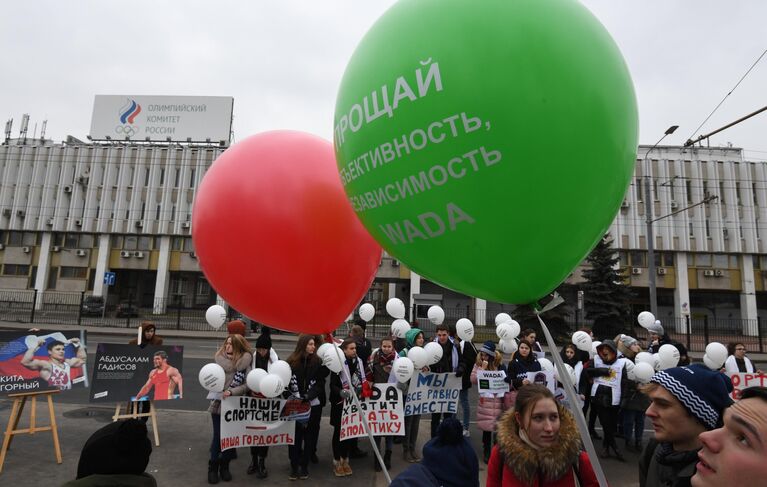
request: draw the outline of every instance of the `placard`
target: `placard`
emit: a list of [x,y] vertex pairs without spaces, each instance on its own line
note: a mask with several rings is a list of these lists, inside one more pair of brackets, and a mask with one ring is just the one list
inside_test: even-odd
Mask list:
[[728,373],[733,385],[733,390],[730,394],[732,400],[739,400],[743,390],[752,387],[767,387],[767,375],[754,373]]
[[362,437],[367,435],[364,429],[362,414],[364,414],[373,436],[404,436],[404,411],[402,393],[396,384],[382,383],[374,385],[372,389],[373,393],[370,398],[360,398],[360,405],[362,409],[358,410],[357,406],[352,398],[346,399],[343,405],[341,420],[340,440]]
[[502,395],[510,390],[509,384],[505,382],[507,375],[505,371],[501,370],[490,371],[488,370],[480,370],[478,369],[476,373],[478,389],[479,393],[489,393],[497,395]]
[[411,380],[405,401],[405,416],[420,415],[434,413],[457,413],[457,408],[460,391],[462,387],[462,379],[453,373],[427,373],[417,372]]
[[296,423],[289,412],[302,408],[292,408],[291,404],[299,401],[268,398],[259,398],[247,396],[230,396],[221,400],[221,417],[220,446],[222,451],[232,448],[285,445],[294,445]]
[[530,383],[542,385],[548,388],[552,393],[556,393],[556,382],[553,371],[538,371],[536,372],[527,372],[527,378],[530,382]]

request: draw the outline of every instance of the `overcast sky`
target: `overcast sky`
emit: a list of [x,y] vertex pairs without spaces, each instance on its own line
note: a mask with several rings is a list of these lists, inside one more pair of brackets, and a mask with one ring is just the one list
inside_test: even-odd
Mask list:
[[[267,130],[282,128],[304,130],[330,139],[336,93],[345,65],[362,35],[394,1],[335,0],[163,1],[68,1],[5,1],[0,19],[0,40],[4,57],[0,86],[0,117],[16,119],[15,136],[22,113],[31,114],[30,135],[36,122],[48,119],[47,137],[59,140],[70,134],[83,139],[89,133],[94,94],[147,95],[213,95],[234,97],[234,130],[236,139]],[[680,125],[678,132],[665,140],[673,145],[685,141],[767,47],[764,24],[767,15],[767,3],[763,0],[714,1],[710,0],[586,0],[582,1],[607,28],[620,46],[633,76],[640,108],[640,144],[653,144],[672,123]],[[766,55],[699,133],[705,134],[767,104],[767,59]],[[731,144],[745,148],[750,159],[767,159],[767,111],[711,139],[713,145]]]

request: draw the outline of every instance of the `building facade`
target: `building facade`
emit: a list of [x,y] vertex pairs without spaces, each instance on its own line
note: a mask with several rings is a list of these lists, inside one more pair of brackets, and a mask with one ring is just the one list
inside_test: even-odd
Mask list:
[[[213,304],[218,299],[200,271],[191,237],[191,214],[195,194],[206,171],[226,147],[221,144],[189,144],[121,141],[100,143],[7,140],[0,148],[0,290],[25,290],[76,292],[105,296],[113,303],[131,299],[142,308],[154,308],[160,312],[175,299],[201,308]],[[650,175],[656,255],[659,319],[680,321],[685,316],[740,320],[745,334],[755,334],[758,318],[767,318],[767,249],[761,238],[767,231],[767,163],[744,161],[742,149],[663,146],[654,148],[646,159],[647,147],[639,147],[634,180],[610,229],[626,278],[635,291],[637,309],[647,308],[649,279],[643,177]],[[366,298],[381,304],[394,295],[416,306],[416,317],[424,317],[429,304],[438,304],[474,319],[478,324],[493,323],[491,316],[514,307],[471,298],[445,289],[414,274],[396,260],[384,254],[377,278]],[[576,287],[581,281],[582,265],[566,281]],[[104,272],[115,272],[115,286],[104,286]]]

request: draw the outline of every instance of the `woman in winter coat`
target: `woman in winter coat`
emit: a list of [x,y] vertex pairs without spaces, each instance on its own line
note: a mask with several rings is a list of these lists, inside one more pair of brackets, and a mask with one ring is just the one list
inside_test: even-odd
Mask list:
[[330,401],[331,405],[330,424],[335,427],[332,442],[334,461],[334,475],[339,477],[352,475],[352,470],[349,464],[350,440],[341,441],[340,434],[342,427],[342,412],[345,401],[355,394],[360,398],[370,395],[371,390],[368,381],[367,367],[356,354],[356,342],[352,339],[346,339],[340,346],[343,356],[342,369],[340,373],[331,375],[330,382]]
[[542,370],[541,366],[532,352],[532,344],[524,339],[520,341],[517,352],[514,355],[509,365],[509,373],[507,377],[507,382],[511,382],[515,389],[519,390],[523,385],[527,385],[531,383],[527,377],[527,372],[537,372]]
[[563,406],[557,404],[552,393],[544,386],[533,384],[521,388],[517,396],[515,408],[506,412],[497,423],[498,443],[493,449],[488,466],[486,487],[595,487],[599,485],[587,454],[581,451],[580,437],[574,418]]
[[[482,444],[483,442],[483,460],[486,465],[489,459],[493,440],[492,436],[498,419],[501,415],[503,411],[503,394],[499,395],[487,392],[480,392],[479,395],[477,411],[477,424],[479,429],[483,431]],[[491,341],[486,341],[480,349],[470,376],[470,380],[472,384],[477,384],[477,377],[478,371],[506,371],[502,363],[502,355],[496,349],[495,343]]]
[[207,397],[212,400],[208,410],[211,414],[213,425],[213,437],[211,442],[208,475],[208,483],[215,484],[220,480],[231,481],[232,477],[229,468],[229,463],[236,453],[232,448],[223,452],[220,448],[220,417],[221,399],[231,396],[243,395],[247,391],[246,376],[251,369],[253,360],[252,351],[249,344],[241,335],[228,335],[223,345],[214,355],[214,361],[223,368],[225,373],[224,386],[224,391],[220,393],[210,392]]
[[290,480],[298,478],[308,479],[308,464],[318,442],[320,420],[322,408],[319,401],[320,392],[325,388],[325,378],[329,372],[323,365],[316,353],[317,346],[313,335],[303,334],[299,336],[295,350],[287,359],[292,371],[292,376],[287,391],[292,399],[299,399],[311,406],[311,412],[307,423],[296,422],[295,443],[288,447],[291,465]]
[[[375,384],[388,384],[392,378],[391,373],[394,361],[398,356],[394,349],[394,340],[390,337],[384,337],[380,343],[380,347],[370,356],[370,369],[372,372],[372,382]],[[383,457],[384,463],[387,469],[391,469],[391,460],[394,436],[384,436],[385,450]],[[381,466],[376,457],[374,457],[373,462],[375,471],[381,471]],[[377,449],[378,447],[380,452],[381,439],[381,435],[375,438]]]
[[[403,458],[406,462],[413,463],[420,461],[421,458],[417,446],[417,439],[420,426],[421,415],[405,416],[405,437],[403,441]],[[413,328],[405,333],[406,347],[399,352],[400,357],[407,357],[408,350],[414,346],[424,347],[425,342],[424,334],[419,328]],[[410,381],[401,385],[406,394]],[[424,367],[423,372],[429,371],[428,367]]]
[[[650,400],[648,396],[639,390],[639,386],[637,382],[630,380],[626,382],[625,392],[621,398],[622,426],[626,450],[632,450],[641,453],[646,410],[650,405]],[[626,360],[635,363],[635,356],[641,351],[641,347],[635,338],[625,335],[619,335],[616,339],[618,350]]]

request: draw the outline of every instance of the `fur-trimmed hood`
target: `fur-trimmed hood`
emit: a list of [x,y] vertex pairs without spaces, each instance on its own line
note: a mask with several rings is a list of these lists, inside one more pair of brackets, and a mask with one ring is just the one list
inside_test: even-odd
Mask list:
[[551,447],[536,450],[524,442],[519,436],[519,426],[514,417],[514,409],[507,411],[497,423],[497,430],[498,446],[505,463],[510,469],[516,478],[528,485],[532,485],[536,476],[540,476],[548,480],[556,480],[564,476],[573,466],[578,461],[581,448],[581,442],[579,433],[573,415],[558,403],[560,420],[559,440]]

